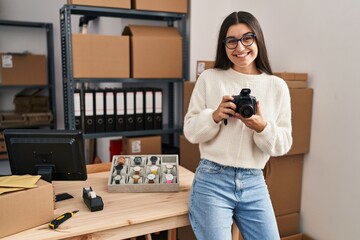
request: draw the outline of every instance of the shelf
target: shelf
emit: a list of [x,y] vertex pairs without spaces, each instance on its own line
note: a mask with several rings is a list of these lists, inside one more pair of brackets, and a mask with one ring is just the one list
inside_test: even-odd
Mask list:
[[[187,14],[183,13],[176,13],[114,8],[98,7],[75,5],[64,5],[60,10],[61,41],[62,53],[62,62],[64,106],[64,119],[66,129],[76,129],[74,109],[74,92],[78,87],[82,91],[87,87],[85,83],[124,83],[124,87],[132,86],[133,83],[139,86],[153,84],[163,84],[167,85],[163,97],[164,104],[167,109],[163,109],[163,113],[167,114],[165,118],[168,125],[164,125],[162,129],[151,130],[112,132],[90,133],[83,133],[84,138],[91,139],[111,137],[134,136],[165,135],[164,139],[172,146],[178,141],[178,136],[182,131],[182,109],[183,83],[188,77],[189,68],[188,59],[188,53],[189,47],[186,35],[188,34],[187,27]],[[161,21],[166,22],[168,27],[173,27],[176,20],[176,27],[179,31],[182,38],[182,75],[178,78],[75,78],[73,75],[73,62],[72,57],[73,53],[72,36],[72,26],[75,26],[71,21],[76,19],[71,15],[81,15],[95,17],[108,17],[129,19],[148,20]],[[180,102],[175,102],[177,98]],[[175,113],[175,109],[180,111]]]
[[130,9],[111,8],[101,7],[92,7],[76,5],[64,5],[61,11],[70,11],[71,14],[78,15],[100,16],[109,17],[121,18],[138,19],[148,20],[167,21],[173,21],[180,20],[186,17],[186,14],[182,13],[155,12],[153,11],[145,11]]
[[0,127],[0,131],[2,131],[9,128],[14,129],[29,129],[44,128],[48,127],[50,128],[54,128],[53,124],[49,123],[51,124],[41,124],[25,125],[9,126],[4,127]]
[[97,79],[84,78],[78,79],[74,79],[74,80],[80,83],[101,83],[105,82],[110,83],[155,83],[170,83],[183,82],[184,80],[180,78],[155,78],[157,79],[149,78],[142,78],[144,79],[136,78],[95,78]]
[[25,89],[23,88],[32,89],[47,89],[51,88],[51,86],[37,85],[10,85],[4,86],[0,85],[0,90],[13,89]]
[[44,30],[43,32],[45,36],[46,40],[47,77],[47,85],[0,85],[0,89],[1,91],[21,89],[27,88],[28,89],[48,89],[48,98],[50,107],[50,111],[51,111],[53,115],[53,119],[50,125],[51,128],[55,128],[57,124],[56,123],[57,118],[56,115],[57,111],[56,110],[55,85],[54,51],[53,30],[53,23],[39,22],[18,21],[8,20],[0,20],[0,26],[11,27],[39,28]]
[[0,20],[0,25],[6,26],[17,27],[28,27],[41,28],[45,28],[52,27],[52,24],[50,23],[32,22],[15,21],[5,20]]
[[165,126],[165,127],[161,129],[147,130],[131,131],[113,132],[94,133],[90,134],[83,134],[84,138],[88,138],[90,139],[94,138],[109,137],[113,137],[132,136],[140,136],[159,135],[168,134],[181,133],[182,131],[182,127],[178,126],[177,127],[173,127]]

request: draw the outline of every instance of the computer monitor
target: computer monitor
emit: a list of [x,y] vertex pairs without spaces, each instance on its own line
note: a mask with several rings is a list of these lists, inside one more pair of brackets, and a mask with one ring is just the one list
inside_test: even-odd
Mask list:
[[81,131],[75,130],[57,130],[35,129],[4,129],[4,134],[9,160],[11,171],[13,175],[22,175],[26,174],[37,175],[41,175],[41,178],[49,182],[56,180],[87,180],[87,175],[84,154],[84,148],[83,139]]

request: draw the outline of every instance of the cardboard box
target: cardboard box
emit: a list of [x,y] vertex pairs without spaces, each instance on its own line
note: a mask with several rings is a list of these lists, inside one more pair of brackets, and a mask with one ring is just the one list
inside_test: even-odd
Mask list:
[[0,153],[6,153],[6,145],[4,139],[0,139]]
[[13,112],[0,112],[0,129],[11,128],[18,128],[26,125],[26,120],[22,114],[18,114]]
[[295,79],[295,73],[285,72],[274,72],[274,76],[275,75],[281,78],[286,81],[296,80]]
[[290,89],[291,102],[292,114],[292,132],[293,142],[292,146],[290,150],[287,154],[296,154],[307,153],[309,152],[310,144],[311,127],[312,111],[313,93],[313,89],[309,88],[302,89]]
[[[299,233],[299,213],[293,213],[287,215],[276,217],[278,228],[281,239],[284,239],[281,237],[284,237]],[[243,240],[243,238],[240,231],[234,223],[232,229],[233,236],[232,240]]]
[[275,75],[281,78],[286,81],[307,81],[308,79],[308,74],[306,73],[299,73],[281,72],[274,72],[274,76]]
[[15,112],[18,113],[30,113],[49,112],[50,108],[49,97],[43,93],[42,89],[25,89],[18,93],[17,93],[13,101],[13,102],[15,106]]
[[292,235],[299,233],[300,223],[300,218],[299,213],[295,212],[297,213],[286,214],[288,215],[277,216],[276,219],[280,236],[280,237],[284,237]]
[[180,165],[193,172],[195,172],[197,167],[200,160],[200,157],[199,144],[193,144],[188,141],[185,137],[184,135],[180,135]]
[[282,238],[280,239],[282,240],[314,240],[314,239],[305,234],[299,233],[291,236],[289,236]]
[[288,88],[307,88],[307,81],[293,80],[289,81],[287,80],[285,81],[288,86]]
[[308,74],[306,73],[295,73],[295,80],[298,81],[307,81],[308,79]]
[[45,55],[25,54],[8,54],[0,53],[1,58],[0,75],[0,84],[3,85],[47,85],[47,66],[46,59]]
[[90,6],[106,7],[115,8],[121,8],[130,9],[131,7],[131,0],[67,0],[67,4],[81,5]]
[[302,179],[303,167],[304,156],[302,153],[297,155],[287,155],[280,157],[272,157],[265,166],[264,171],[265,180],[267,184],[272,203],[276,216],[280,216],[297,212],[300,212]]
[[128,78],[130,75],[130,66],[129,59],[130,55],[129,44],[129,36],[123,36],[97,35],[91,34],[72,34],[73,60],[73,74],[74,78]]
[[143,10],[157,11],[166,12],[188,13],[188,0],[132,0],[132,9]]
[[184,88],[183,105],[183,117],[187,113],[189,104],[191,98],[192,92],[195,86],[195,82],[185,81],[184,84]]
[[25,113],[21,114],[10,112],[3,112],[5,113],[0,113],[0,129],[11,128],[15,128],[41,126],[45,126],[50,124],[53,119],[53,116],[51,112],[37,113]]
[[197,61],[196,70],[196,79],[198,78],[201,73],[207,69],[213,68],[215,63],[214,61],[203,61],[199,60]]
[[155,154],[161,154],[162,150],[161,149],[162,140],[161,142],[161,136],[150,136],[146,137],[124,137],[123,140],[123,155],[136,155]]
[[131,77],[136,78],[182,78],[182,37],[176,28],[170,27],[139,26],[130,25],[124,29],[123,35],[131,36]]
[[54,219],[54,196],[52,184],[42,180],[39,180],[37,184],[37,188],[14,192],[7,193],[0,195],[0,237],[8,236],[9,235],[47,223]]

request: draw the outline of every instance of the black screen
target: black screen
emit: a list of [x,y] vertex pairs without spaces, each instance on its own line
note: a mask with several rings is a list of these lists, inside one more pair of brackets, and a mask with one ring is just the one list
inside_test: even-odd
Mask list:
[[84,154],[83,140],[81,132],[77,130],[56,130],[22,129],[5,129],[4,133],[10,165],[11,171],[13,175],[22,175],[27,174],[36,175],[40,174],[45,181],[59,180],[86,180],[87,178]]

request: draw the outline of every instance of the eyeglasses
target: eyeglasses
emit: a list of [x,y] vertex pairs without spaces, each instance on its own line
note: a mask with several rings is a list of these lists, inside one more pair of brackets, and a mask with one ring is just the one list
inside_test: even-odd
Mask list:
[[248,47],[252,45],[254,42],[254,38],[255,40],[256,34],[254,33],[249,33],[247,34],[246,34],[240,38],[239,39],[234,37],[229,37],[223,40],[223,41],[225,45],[228,49],[235,49],[238,45],[239,40],[244,47]]

